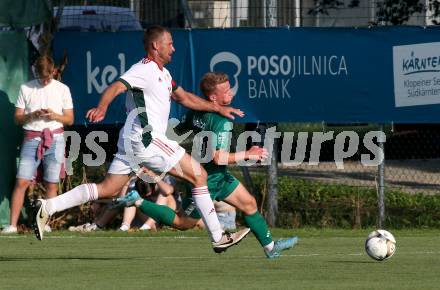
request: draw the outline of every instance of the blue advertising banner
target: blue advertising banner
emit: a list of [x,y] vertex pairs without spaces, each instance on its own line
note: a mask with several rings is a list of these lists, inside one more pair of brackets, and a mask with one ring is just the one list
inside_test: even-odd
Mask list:
[[[370,29],[338,28],[213,29],[179,30],[172,32],[176,49],[172,63],[167,66],[176,81],[186,89],[199,94],[198,82],[207,71],[223,71],[227,73],[236,96],[233,105],[245,111],[247,117],[236,121],[253,122],[318,122],[323,121],[337,123],[369,122],[434,123],[440,122],[440,28],[402,27],[383,27]],[[82,112],[96,104],[103,89],[123,71],[143,56],[142,33],[82,33],[62,32],[55,36],[55,53],[59,56],[65,48],[68,52],[69,66],[63,79],[71,88],[75,99],[77,122],[83,116]],[[106,122],[123,122],[122,105],[123,97],[112,108]],[[180,109],[177,105],[172,112],[174,116],[180,115]]]
[[309,122],[323,121],[330,122],[440,122],[440,28],[395,27],[393,28],[358,29],[346,28],[326,28],[264,29],[198,30],[192,31],[194,43],[199,51],[204,52],[195,54],[196,78],[200,78],[206,71],[215,70],[226,71],[230,77],[232,85],[237,94],[234,102],[235,106],[242,108],[247,114],[245,121]]

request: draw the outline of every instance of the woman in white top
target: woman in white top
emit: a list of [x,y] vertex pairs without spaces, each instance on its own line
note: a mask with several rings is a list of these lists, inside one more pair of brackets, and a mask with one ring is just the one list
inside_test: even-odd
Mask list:
[[37,78],[22,85],[16,102],[15,119],[16,123],[23,126],[24,132],[24,140],[21,147],[20,159],[15,187],[12,194],[11,205],[10,225],[4,228],[2,233],[17,233],[17,224],[24,200],[25,192],[35,178],[38,168],[41,163],[43,168],[42,177],[46,190],[46,195],[49,199],[57,195],[60,173],[64,173],[63,169],[65,145],[63,125],[72,125],[74,120],[73,105],[70,91],[67,86],[53,78],[56,71],[53,59],[48,56],[39,56],[34,65]]

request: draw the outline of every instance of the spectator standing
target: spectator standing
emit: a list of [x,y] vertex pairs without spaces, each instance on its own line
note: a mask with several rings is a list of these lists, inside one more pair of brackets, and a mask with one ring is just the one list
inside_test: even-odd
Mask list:
[[[39,166],[42,165],[42,177],[46,192],[46,197],[51,198],[57,195],[60,174],[64,173],[63,163],[64,165],[65,142],[63,134],[65,125],[72,125],[74,120],[73,105],[70,91],[68,87],[53,78],[57,71],[53,59],[48,56],[39,56],[34,65],[37,78],[22,85],[16,102],[15,119],[16,123],[23,126],[24,132],[24,139],[22,144],[16,182],[11,197],[11,205],[10,224],[1,231],[5,234],[16,233],[18,221],[23,204],[26,190],[34,180]],[[51,230],[47,226],[46,231]]]

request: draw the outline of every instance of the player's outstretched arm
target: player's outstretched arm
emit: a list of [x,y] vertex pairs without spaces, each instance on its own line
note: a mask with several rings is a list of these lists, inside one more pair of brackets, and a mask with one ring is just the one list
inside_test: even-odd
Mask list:
[[241,117],[243,117],[245,113],[238,109],[230,107],[222,106],[212,102],[210,102],[191,93],[186,91],[179,86],[173,93],[173,99],[177,102],[190,109],[197,111],[215,112],[221,115],[230,119],[234,119],[235,117],[234,115]]
[[155,182],[160,194],[164,196],[169,196],[173,194],[174,192],[174,187],[166,182],[159,176],[154,172],[146,167],[142,167],[140,172],[138,173],[141,174],[146,174],[146,175],[148,179],[152,178]]
[[256,146],[252,146],[248,151],[242,151],[234,153],[230,153],[224,150],[220,149],[215,152],[213,160],[215,164],[219,165],[223,165],[234,164],[241,161],[253,160],[260,161],[265,159],[268,157],[268,153],[267,149]]
[[115,97],[127,90],[126,86],[120,81],[116,81],[107,88],[102,95],[97,107],[91,109],[86,113],[86,117],[90,122],[94,123],[102,121],[105,117],[106,113],[108,107]]
[[174,187],[166,182],[162,180],[161,180],[157,182],[157,186],[161,195],[165,196],[169,196],[173,194],[174,192]]

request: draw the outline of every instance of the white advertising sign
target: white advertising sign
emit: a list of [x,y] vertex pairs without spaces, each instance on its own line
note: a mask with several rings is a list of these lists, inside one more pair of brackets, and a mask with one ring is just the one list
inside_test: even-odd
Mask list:
[[396,46],[393,47],[393,59],[394,85],[395,103],[396,107],[438,104],[440,103],[440,41],[433,43],[427,43],[410,45]]

